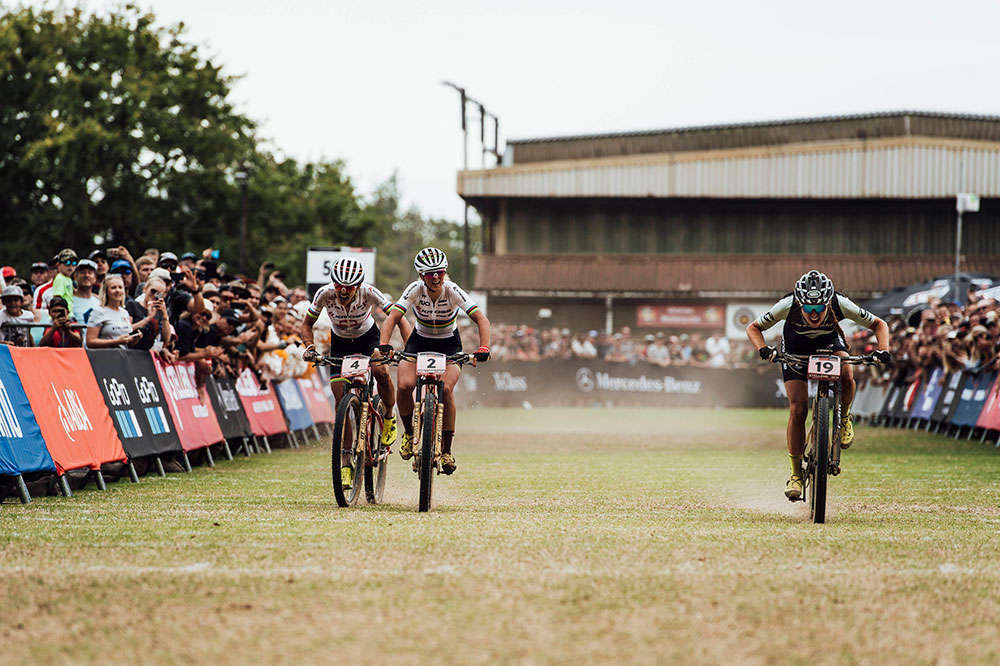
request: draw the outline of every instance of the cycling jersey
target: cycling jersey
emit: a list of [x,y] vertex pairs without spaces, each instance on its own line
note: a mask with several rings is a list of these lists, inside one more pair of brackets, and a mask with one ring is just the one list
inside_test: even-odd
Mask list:
[[417,280],[408,285],[396,303],[391,306],[405,313],[412,307],[416,321],[415,331],[425,338],[448,338],[457,330],[457,319],[460,308],[470,315],[479,308],[467,293],[457,285],[449,280],[443,282],[441,295],[435,300],[431,299],[426,286],[422,280]]
[[386,295],[370,284],[364,283],[357,287],[353,298],[344,306],[337,297],[335,284],[328,284],[317,290],[307,316],[314,321],[325,307],[331,321],[333,334],[341,338],[357,338],[365,334],[374,326],[375,322],[372,312],[372,307],[378,307],[387,313],[393,302]]
[[875,316],[852,301],[842,294],[836,292],[828,308],[833,312],[826,312],[822,322],[814,328],[806,322],[800,305],[795,300],[793,294],[788,294],[757,319],[756,323],[761,330],[766,330],[784,319],[783,338],[786,349],[794,353],[807,353],[842,340],[843,335],[839,325],[840,320],[849,319],[870,329],[874,325]]

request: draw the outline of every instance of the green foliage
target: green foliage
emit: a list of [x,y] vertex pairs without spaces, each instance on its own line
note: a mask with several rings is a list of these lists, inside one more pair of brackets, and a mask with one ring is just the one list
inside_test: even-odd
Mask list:
[[[135,254],[150,246],[183,252],[218,247],[231,272],[242,271],[254,276],[261,262],[272,260],[287,273],[289,283],[304,283],[307,245],[379,246],[379,273],[397,290],[413,277],[409,267],[414,252],[425,244],[438,243],[452,256],[455,267],[462,266],[460,228],[447,221],[422,218],[415,210],[401,212],[395,175],[366,200],[357,193],[341,161],[305,163],[279,158],[264,147],[253,121],[236,110],[229,99],[235,77],[229,76],[185,39],[184,24],[159,27],[153,15],[129,4],[105,14],[92,14],[80,9],[5,9],[0,1],[0,213],[5,233],[0,238],[0,257],[26,271],[29,262],[50,257],[62,246],[88,252],[97,238],[130,247]],[[240,266],[240,233],[244,196],[247,214],[246,266]],[[248,174],[244,185],[236,176],[241,170]]]

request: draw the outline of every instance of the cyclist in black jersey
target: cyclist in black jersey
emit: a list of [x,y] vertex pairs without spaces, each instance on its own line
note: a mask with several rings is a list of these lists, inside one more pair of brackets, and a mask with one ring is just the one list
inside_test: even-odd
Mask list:
[[[823,273],[812,269],[798,280],[793,291],[785,296],[760,317],[747,326],[747,335],[763,360],[776,361],[779,351],[766,343],[762,332],[783,320],[782,351],[802,355],[810,355],[822,350],[831,350],[839,356],[848,356],[848,346],[838,322],[848,319],[875,331],[878,349],[873,355],[878,362],[884,365],[890,362],[888,326],[883,320],[862,308],[845,296],[835,291],[832,281]],[[785,496],[794,501],[802,496],[801,462],[805,446],[805,426],[808,410],[808,387],[806,373],[801,369],[783,363],[782,372],[790,407],[786,437],[792,472],[785,489]],[[855,438],[849,410],[856,392],[852,367],[847,365],[841,376],[842,425],[840,442],[843,449],[848,448]]]

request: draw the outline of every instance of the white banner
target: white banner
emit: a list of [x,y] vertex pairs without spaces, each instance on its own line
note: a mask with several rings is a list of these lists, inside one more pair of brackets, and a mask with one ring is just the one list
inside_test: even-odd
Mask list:
[[[746,341],[746,330],[747,325],[769,309],[774,304],[769,302],[747,303],[731,303],[726,305],[726,338]],[[773,339],[780,335],[783,329],[782,321],[763,332],[765,339]]]
[[365,269],[365,281],[374,285],[375,277],[376,249],[372,248],[364,248],[342,247],[338,248],[324,247],[310,247],[307,251],[307,266],[306,281],[311,285],[320,286],[330,282],[330,275],[333,264],[341,257],[350,256],[359,260]]

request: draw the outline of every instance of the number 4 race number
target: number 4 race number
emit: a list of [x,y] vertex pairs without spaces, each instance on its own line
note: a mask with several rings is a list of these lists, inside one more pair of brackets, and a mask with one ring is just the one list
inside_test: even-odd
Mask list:
[[822,380],[835,380],[840,378],[841,372],[841,361],[840,357],[834,356],[810,356],[807,374],[809,379]]
[[351,377],[364,375],[368,371],[369,365],[369,357],[362,355],[352,355],[344,358],[342,365],[341,374],[342,377]]

